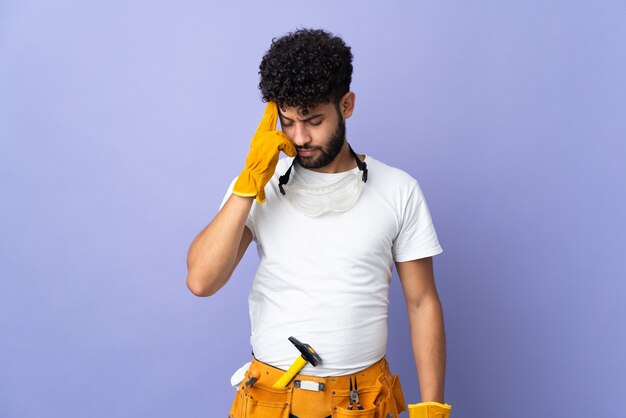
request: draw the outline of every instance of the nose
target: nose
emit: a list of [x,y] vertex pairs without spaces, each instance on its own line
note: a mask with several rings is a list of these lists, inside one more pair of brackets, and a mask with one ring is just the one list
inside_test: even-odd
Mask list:
[[311,138],[308,131],[303,123],[295,122],[294,127],[291,139],[296,147],[302,147],[311,142]]

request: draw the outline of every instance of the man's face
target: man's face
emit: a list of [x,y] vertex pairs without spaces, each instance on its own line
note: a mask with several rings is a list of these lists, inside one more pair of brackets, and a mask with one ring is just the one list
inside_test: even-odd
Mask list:
[[305,109],[293,107],[279,107],[279,116],[282,130],[292,141],[298,152],[296,159],[303,168],[315,169],[323,167],[332,162],[339,153],[345,141],[345,122],[334,103],[322,103],[315,107]]

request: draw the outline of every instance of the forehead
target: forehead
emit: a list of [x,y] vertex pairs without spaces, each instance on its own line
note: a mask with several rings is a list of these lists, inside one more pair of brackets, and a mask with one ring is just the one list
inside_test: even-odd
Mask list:
[[279,106],[280,114],[288,118],[306,118],[307,116],[321,114],[327,114],[334,111],[334,106],[330,101],[325,103],[321,103],[313,107],[301,108],[303,107],[285,106],[286,105]]

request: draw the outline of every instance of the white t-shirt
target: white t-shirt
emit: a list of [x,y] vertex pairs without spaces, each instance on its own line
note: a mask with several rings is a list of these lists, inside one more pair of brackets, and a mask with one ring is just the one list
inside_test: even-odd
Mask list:
[[[346,212],[325,214],[318,217],[308,217],[295,210],[278,189],[278,177],[286,172],[293,158],[279,159],[275,174],[265,188],[267,202],[259,206],[255,200],[246,222],[256,243],[260,261],[249,296],[249,311],[251,323],[251,343],[254,354],[258,360],[286,370],[300,354],[288,339],[291,335],[310,346],[322,357],[322,363],[315,368],[308,363],[300,373],[321,376],[352,374],[369,366],[385,355],[387,342],[388,291],[394,262],[402,262],[436,255],[442,252],[425,199],[417,181],[405,172],[366,156],[368,180],[356,205]],[[336,182],[347,173],[321,173],[302,168],[296,162],[290,177],[306,184],[321,186]],[[230,195],[236,178],[231,184],[222,205]]]

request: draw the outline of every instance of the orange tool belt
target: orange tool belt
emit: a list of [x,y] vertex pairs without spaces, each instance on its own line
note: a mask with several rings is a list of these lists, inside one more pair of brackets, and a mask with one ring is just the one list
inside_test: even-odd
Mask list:
[[[271,387],[285,372],[260,361],[253,357],[252,362],[245,374],[244,380],[238,386],[236,396],[229,412],[229,418],[303,418],[352,417],[357,416],[363,418],[399,418],[399,413],[406,410],[405,402],[398,374],[392,374],[385,357],[363,370],[350,375],[322,377],[301,374],[297,374],[287,387],[280,389]],[[350,410],[350,378],[358,381],[358,397],[363,410]],[[259,371],[260,379],[251,387],[246,385],[252,371]]]

